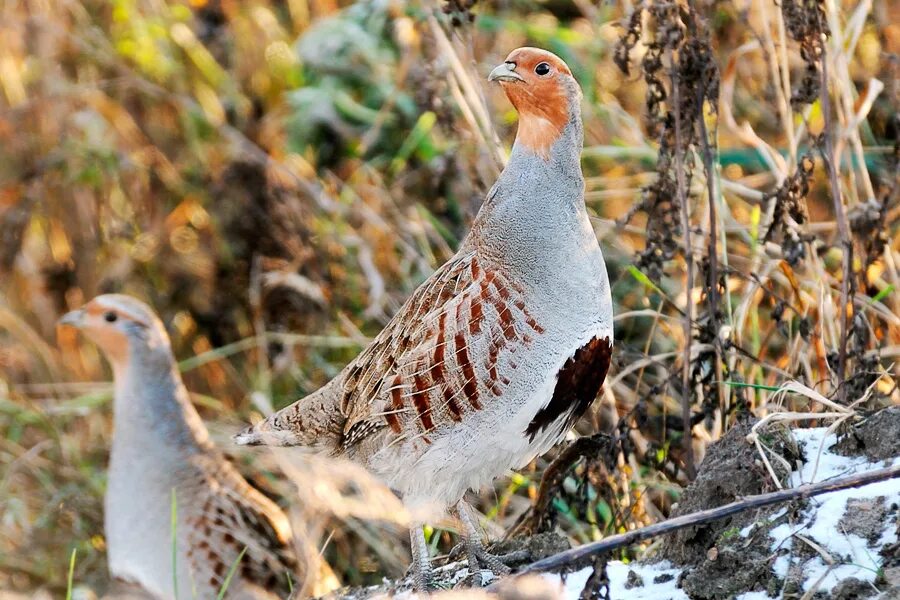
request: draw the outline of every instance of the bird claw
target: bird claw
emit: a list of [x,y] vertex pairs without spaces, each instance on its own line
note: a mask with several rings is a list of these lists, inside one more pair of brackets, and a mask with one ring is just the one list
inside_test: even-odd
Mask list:
[[[476,540],[467,540],[465,544],[470,575],[468,579],[473,579],[473,585],[482,586],[494,579],[511,574],[510,564],[520,563],[528,559],[529,553],[525,550],[516,551],[505,554],[494,554],[488,551]],[[485,582],[484,571],[490,572],[490,576]],[[475,580],[474,575],[479,575],[479,579]]]
[[504,554],[492,554],[482,547],[477,554],[477,558],[490,568],[492,572],[501,575],[508,575],[511,571],[511,565],[527,561],[531,554],[526,550],[519,550]]
[[462,559],[463,554],[466,549],[466,546],[464,542],[460,541],[454,546],[450,550],[447,555],[447,564],[452,563]]

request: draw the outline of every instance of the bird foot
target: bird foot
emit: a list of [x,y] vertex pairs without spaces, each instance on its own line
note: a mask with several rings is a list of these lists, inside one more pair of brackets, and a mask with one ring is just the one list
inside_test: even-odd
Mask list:
[[403,581],[411,583],[412,588],[415,592],[424,593],[432,592],[446,587],[440,580],[430,562],[420,561],[414,560],[404,576]]
[[480,587],[497,578],[510,574],[511,570],[510,565],[522,562],[528,559],[529,553],[525,550],[516,551],[505,554],[494,554],[486,550],[478,540],[469,538],[460,544],[466,553],[469,571],[469,575],[466,580],[470,585]]
[[[457,548],[461,546],[465,552],[470,574],[467,579],[474,579],[473,585],[482,586],[486,583],[483,575],[486,570],[491,576],[488,581],[510,573],[511,569],[508,563],[514,564],[527,559],[529,553],[525,550],[517,551],[502,555],[496,555],[487,551],[481,542],[479,534],[470,514],[470,508],[464,500],[460,500],[456,507],[456,512],[464,527],[461,544]],[[449,555],[459,554],[458,550],[454,548]]]

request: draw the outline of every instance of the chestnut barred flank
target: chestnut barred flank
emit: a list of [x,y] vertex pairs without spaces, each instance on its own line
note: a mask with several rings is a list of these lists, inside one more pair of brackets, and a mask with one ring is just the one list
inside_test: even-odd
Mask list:
[[[502,396],[504,387],[509,384],[509,377],[498,374],[501,357],[509,357],[519,345],[527,348],[533,341],[533,336],[543,331],[522,300],[522,291],[494,270],[483,270],[474,256],[466,259],[470,268],[464,269],[472,278],[467,289],[456,296],[456,301],[445,309],[437,310],[436,326],[422,330],[422,337],[416,340],[416,347],[433,348],[414,362],[410,373],[399,372],[392,380],[390,410],[384,413],[385,424],[399,434],[409,419],[416,423],[415,428],[423,434],[448,421],[460,422],[467,412],[483,410],[485,404]],[[474,359],[471,348],[476,345],[483,346],[485,341],[488,349],[486,358],[480,363]],[[354,436],[346,436],[343,446],[360,442],[363,438],[357,429]],[[449,277],[455,278],[459,269],[448,269]],[[377,427],[367,428],[367,435],[377,432]],[[358,364],[354,369],[368,370]]]
[[552,397],[548,405],[540,410],[529,424],[526,433],[533,439],[538,432],[556,423],[560,418],[564,418],[563,431],[567,430],[580,418],[595,399],[605,379],[611,362],[612,344],[609,338],[595,338],[576,351],[574,355],[567,361],[559,373]]

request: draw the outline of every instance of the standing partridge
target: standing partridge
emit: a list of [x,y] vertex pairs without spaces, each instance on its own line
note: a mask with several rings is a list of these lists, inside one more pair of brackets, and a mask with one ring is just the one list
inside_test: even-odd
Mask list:
[[[229,598],[263,599],[284,597],[300,565],[293,549],[291,528],[287,517],[274,503],[249,485],[213,444],[181,380],[164,326],[147,305],[127,295],[102,295],[62,317],[60,324],[76,327],[101,348],[114,371],[114,428],[105,501],[105,529],[109,568],[113,579],[141,587],[151,596],[161,598],[217,598],[231,569],[236,565],[227,589]],[[312,568],[310,576],[329,589],[336,587],[333,574],[323,562]],[[177,518],[173,530],[172,519],[173,501]]]
[[[411,509],[424,504],[455,508],[469,534],[466,540],[470,565],[500,566],[480,546],[462,497],[467,490],[481,488],[509,470],[522,467],[559,441],[595,399],[610,365],[613,334],[612,302],[605,264],[584,203],[584,183],[580,163],[583,140],[579,86],[566,64],[554,54],[536,48],[519,48],[491,72],[488,80],[499,82],[519,115],[518,131],[509,162],[485,200],[458,252],[415,291],[386,327],[340,374],[319,390],[235,436],[238,443],[311,447],[361,463],[395,489]],[[416,585],[427,586],[430,575],[426,546],[421,527],[411,529]]]

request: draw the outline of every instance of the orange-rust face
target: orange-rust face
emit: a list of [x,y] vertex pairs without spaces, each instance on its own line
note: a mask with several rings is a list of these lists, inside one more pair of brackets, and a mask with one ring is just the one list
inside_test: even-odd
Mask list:
[[66,314],[60,319],[59,324],[78,328],[92,341],[97,344],[116,369],[125,365],[129,358],[129,348],[136,344],[152,346],[162,343],[168,343],[166,334],[161,324],[149,308],[141,302],[128,296],[117,294],[107,294],[95,298],[79,309]]
[[570,95],[578,93],[578,88],[566,63],[550,52],[536,48],[522,47],[510,53],[503,64],[495,68],[489,76],[489,81],[499,81],[510,101],[519,113],[518,143],[545,157],[549,156],[550,147],[562,133],[569,120]]

